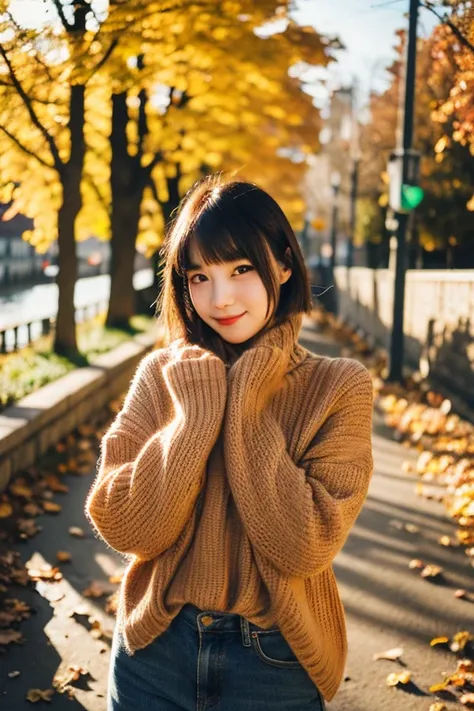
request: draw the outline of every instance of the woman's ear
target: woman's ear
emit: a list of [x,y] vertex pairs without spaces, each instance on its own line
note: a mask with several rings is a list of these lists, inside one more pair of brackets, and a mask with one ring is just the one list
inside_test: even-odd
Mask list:
[[285,251],[283,263],[279,263],[280,271],[280,283],[281,285],[287,282],[291,276],[292,270],[291,266],[292,264],[292,259],[291,250],[288,246]]

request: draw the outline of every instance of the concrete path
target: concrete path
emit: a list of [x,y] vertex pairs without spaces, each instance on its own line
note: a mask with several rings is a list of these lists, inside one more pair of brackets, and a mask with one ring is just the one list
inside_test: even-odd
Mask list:
[[[463,628],[474,632],[474,604],[453,597],[454,589],[472,587],[472,568],[462,550],[442,547],[437,542],[441,535],[453,535],[453,526],[439,503],[415,496],[415,479],[401,472],[401,462],[417,456],[393,440],[392,434],[376,413],[374,427],[374,448],[376,469],[365,506],[343,550],[335,561],[335,571],[347,616],[349,639],[349,654],[345,679],[336,697],[328,706],[329,711],[427,711],[435,699],[428,691],[429,686],[442,680],[442,672],[455,671],[456,661],[452,653],[429,647],[429,641],[435,636],[451,636]],[[80,595],[95,580],[106,581],[123,561],[90,533],[83,511],[84,501],[92,480],[91,476],[67,476],[70,493],[54,497],[64,507],[58,516],[43,516],[36,520],[44,529],[35,538],[16,546],[23,560],[47,561],[54,564],[57,550],[70,550],[73,562],[61,565],[65,579],[58,584],[65,597],[56,602],[49,602],[33,590],[19,588],[11,595],[27,601],[37,613],[21,625],[26,642],[21,646],[12,644],[0,659],[0,708],[4,711],[23,711],[32,707],[24,696],[30,688],[48,689],[57,670],[75,664],[90,672],[75,685],[75,699],[55,693],[49,706],[57,711],[104,711],[110,643],[113,619],[103,613],[103,603]],[[417,572],[408,569],[408,563],[413,557],[445,567],[447,585],[436,585],[423,580]],[[337,356],[339,347],[326,336],[304,329],[302,343],[316,352]],[[388,674],[406,668],[412,672],[413,683],[406,688],[390,688],[385,685]],[[404,648],[403,665],[385,660],[373,661],[373,655],[399,646]],[[89,630],[91,616],[101,624],[106,634],[100,639],[94,639]],[[88,532],[84,540],[70,537],[69,526],[79,526]],[[420,530],[417,535],[399,528],[404,523],[416,524]],[[447,702],[448,710],[463,708],[458,703]],[[7,676],[13,670],[22,672],[15,679]]]

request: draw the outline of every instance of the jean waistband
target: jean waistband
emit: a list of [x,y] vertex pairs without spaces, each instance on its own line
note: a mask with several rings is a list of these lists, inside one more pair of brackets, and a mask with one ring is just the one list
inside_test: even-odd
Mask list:
[[[250,636],[252,631],[261,631],[262,628],[249,621],[245,618],[237,614],[211,610],[203,610],[191,604],[185,604],[181,610],[180,615],[187,623],[198,631],[200,630],[219,631],[241,631],[244,646],[250,646]],[[278,629],[278,627],[273,627],[270,629]]]

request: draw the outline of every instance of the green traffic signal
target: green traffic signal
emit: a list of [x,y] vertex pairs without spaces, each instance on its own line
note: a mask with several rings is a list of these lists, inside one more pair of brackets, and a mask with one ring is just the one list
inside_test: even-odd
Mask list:
[[415,185],[411,185],[403,184],[401,192],[401,207],[403,211],[409,211],[414,209],[420,204],[423,199],[424,195],[424,190],[420,187]]

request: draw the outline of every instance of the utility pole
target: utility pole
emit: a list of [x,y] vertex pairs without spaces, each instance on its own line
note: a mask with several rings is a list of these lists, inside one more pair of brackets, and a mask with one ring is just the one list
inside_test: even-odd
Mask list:
[[[395,211],[395,219],[397,223],[396,236],[397,244],[394,281],[393,318],[389,356],[389,371],[387,381],[401,381],[403,372],[404,350],[404,313],[406,258],[407,254],[406,238],[408,219],[408,214]],[[414,101],[416,70],[417,42],[417,28],[419,5],[420,0],[410,0],[408,40],[406,50],[406,58],[402,132],[399,152],[402,156],[402,184],[408,183],[411,163],[410,158],[412,150],[414,114]]]

